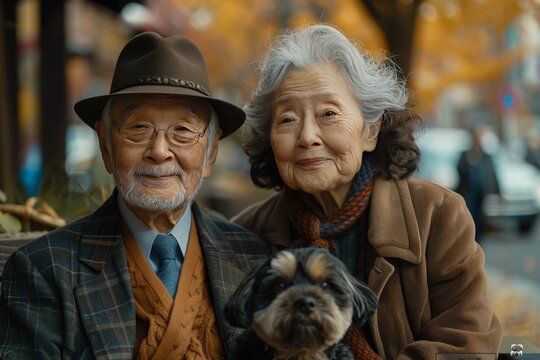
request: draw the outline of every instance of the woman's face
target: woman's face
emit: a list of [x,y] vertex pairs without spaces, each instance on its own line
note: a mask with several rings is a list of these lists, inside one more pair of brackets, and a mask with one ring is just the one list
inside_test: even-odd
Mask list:
[[301,189],[312,194],[327,192],[347,193],[354,175],[360,170],[363,151],[371,151],[375,148],[378,132],[378,126],[374,126],[371,132],[364,122],[360,108],[347,82],[335,64],[323,63],[304,69],[290,71],[274,95],[271,131],[271,144],[279,172],[285,183],[292,189]]

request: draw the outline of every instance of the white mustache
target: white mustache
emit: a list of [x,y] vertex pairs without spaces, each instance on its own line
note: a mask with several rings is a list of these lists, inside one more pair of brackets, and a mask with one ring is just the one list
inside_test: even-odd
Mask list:
[[183,169],[179,166],[175,164],[168,165],[156,166],[140,165],[136,166],[133,170],[134,175],[151,176],[157,177],[164,176],[181,176],[185,173]]

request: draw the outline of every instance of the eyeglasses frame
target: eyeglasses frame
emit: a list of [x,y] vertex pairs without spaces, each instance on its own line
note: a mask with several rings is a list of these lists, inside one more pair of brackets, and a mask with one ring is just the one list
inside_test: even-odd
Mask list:
[[173,127],[178,125],[180,123],[176,123],[171,125],[165,129],[159,128],[152,124],[147,122],[139,122],[135,124],[142,124],[149,125],[153,130],[153,135],[147,142],[141,143],[134,142],[126,138],[124,131],[127,127],[118,126],[116,123],[112,122],[112,124],[118,131],[122,137],[122,139],[131,144],[138,145],[148,145],[154,141],[159,131],[164,131],[165,135],[165,138],[169,144],[176,146],[191,146],[197,144],[202,137],[204,137],[207,131],[210,124],[210,120],[206,125],[202,132],[199,131],[195,132],[196,136],[193,143],[179,144],[173,143],[170,139],[169,134],[169,130]]

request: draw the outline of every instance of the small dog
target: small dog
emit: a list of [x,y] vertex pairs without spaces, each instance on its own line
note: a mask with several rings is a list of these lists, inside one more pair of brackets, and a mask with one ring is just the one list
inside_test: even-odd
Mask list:
[[357,325],[362,326],[373,313],[377,304],[377,299],[372,290],[349,274],[344,264],[326,250],[312,247],[308,248],[284,250],[277,253],[271,258],[253,270],[241,283],[225,306],[225,317],[232,326],[240,327],[246,330],[233,347],[234,359],[253,359],[284,360],[288,359],[309,360],[355,359],[345,343],[340,342],[354,318]]

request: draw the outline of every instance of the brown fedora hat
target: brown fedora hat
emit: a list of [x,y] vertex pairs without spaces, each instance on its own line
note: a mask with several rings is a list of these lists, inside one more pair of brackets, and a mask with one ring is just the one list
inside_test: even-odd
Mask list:
[[245,119],[245,114],[241,108],[227,102],[212,97],[210,92],[206,67],[203,57],[196,45],[186,37],[180,36],[163,37],[153,32],[145,32],[134,37],[124,46],[117,61],[109,94],[80,100],[74,106],[75,111],[84,122],[94,129],[95,121],[100,120],[103,109],[108,99],[112,96],[128,94],[148,94],[179,95],[199,98],[207,100],[213,107],[217,114],[222,132],[222,138],[237,130],[243,123]]

